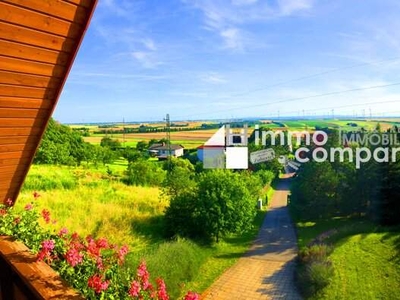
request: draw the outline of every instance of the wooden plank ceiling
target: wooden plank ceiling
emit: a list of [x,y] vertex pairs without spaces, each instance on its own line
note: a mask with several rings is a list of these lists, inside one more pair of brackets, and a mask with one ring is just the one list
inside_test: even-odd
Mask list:
[[16,199],[22,184],[27,173],[48,121],[54,109],[78,49],[95,8],[97,0],[0,0],[0,201],[5,202],[8,198]]

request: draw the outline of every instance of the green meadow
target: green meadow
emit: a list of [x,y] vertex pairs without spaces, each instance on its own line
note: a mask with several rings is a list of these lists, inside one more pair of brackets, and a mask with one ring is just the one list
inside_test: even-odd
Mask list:
[[328,257],[334,268],[333,276],[329,280],[329,284],[319,292],[308,299],[341,299],[345,300],[350,299],[358,300],[371,299],[398,299],[398,291],[400,279],[400,228],[387,228],[379,226],[363,218],[332,218],[309,221],[296,221],[299,249],[303,248],[318,236],[333,229],[336,232],[325,241],[333,247],[333,251]]
[[[241,235],[231,235],[223,239],[217,244],[208,245],[178,238],[170,240],[164,237],[164,226],[163,219],[164,211],[169,202],[168,198],[164,197],[160,189],[156,187],[127,186],[118,181],[126,167],[121,161],[121,165],[117,164],[95,168],[82,166],[78,167],[38,165],[32,165],[16,205],[16,209],[23,209],[26,203],[33,201],[39,210],[46,208],[50,210],[52,218],[57,220],[56,224],[42,226],[51,226],[57,231],[63,227],[67,228],[70,233],[77,232],[83,236],[90,235],[94,237],[105,237],[113,243],[128,245],[131,253],[127,256],[128,265],[135,268],[141,260],[145,259],[153,278],[161,277],[165,278],[168,289],[174,300],[188,290],[203,291],[240,257],[243,255],[256,235],[266,212],[261,210],[254,222],[253,229]],[[33,191],[39,192],[40,196],[37,200],[33,200]]]

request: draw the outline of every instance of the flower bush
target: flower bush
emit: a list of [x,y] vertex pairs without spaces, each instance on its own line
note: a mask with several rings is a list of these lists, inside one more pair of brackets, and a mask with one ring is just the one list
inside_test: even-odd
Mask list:
[[[36,191],[33,202],[26,204],[22,212],[14,211],[12,199],[8,199],[5,204],[0,204],[0,235],[6,235],[11,236],[21,241],[37,255],[37,260],[46,262],[54,269],[72,286],[81,292],[83,296],[89,299],[151,299],[168,300],[169,296],[163,279],[157,278],[154,285],[150,278],[146,264],[143,260],[135,271],[124,264],[128,249],[126,245],[120,247],[110,243],[104,238],[95,239],[90,236],[84,238],[75,233],[70,234],[67,229],[63,228],[57,232],[53,225],[57,222],[52,219],[49,211],[44,209],[40,213],[35,210],[35,202],[40,196]],[[199,295],[190,291],[184,296],[184,300],[199,300]],[[41,227],[39,223],[41,217],[48,228]]]

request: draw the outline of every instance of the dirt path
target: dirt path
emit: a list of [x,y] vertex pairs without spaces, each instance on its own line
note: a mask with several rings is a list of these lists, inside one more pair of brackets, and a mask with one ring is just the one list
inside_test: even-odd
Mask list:
[[294,264],[294,260],[296,256],[297,250],[296,238],[294,228],[291,222],[287,206],[287,197],[290,185],[290,175],[286,175],[277,185],[277,189],[270,203],[270,207],[257,237],[250,249],[236,264],[229,269],[202,295],[201,299],[214,300],[232,300],[237,299],[243,300],[247,299],[251,300],[256,299],[301,299],[295,288],[293,280]]

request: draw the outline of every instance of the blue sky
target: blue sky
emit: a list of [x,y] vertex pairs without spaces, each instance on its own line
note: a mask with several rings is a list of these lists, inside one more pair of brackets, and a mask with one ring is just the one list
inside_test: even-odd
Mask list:
[[150,121],[162,120],[167,112],[173,120],[258,117],[269,119],[279,116],[311,116],[331,113],[353,115],[372,114],[381,116],[400,115],[400,1],[396,0],[164,0],[100,0],[54,114],[55,119],[65,123],[76,122]]

